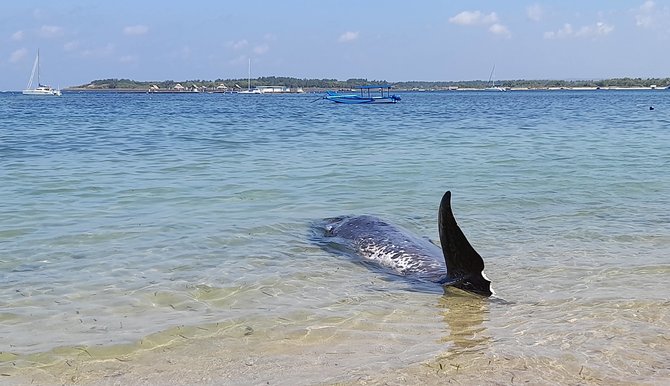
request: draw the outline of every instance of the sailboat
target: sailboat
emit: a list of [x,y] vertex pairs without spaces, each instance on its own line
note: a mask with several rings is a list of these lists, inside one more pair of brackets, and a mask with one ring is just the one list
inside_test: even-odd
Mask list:
[[[30,79],[26,89],[21,92],[25,95],[55,96],[61,96],[61,91],[53,88],[47,85],[41,85],[40,80],[39,49],[36,57],[33,67]],[[33,82],[37,72],[37,87],[33,89]]]
[[250,67],[251,69],[251,60],[249,57],[248,72],[248,86],[247,90],[238,91],[238,93],[243,94],[259,94],[262,92],[257,88],[251,89],[250,82],[250,78],[251,72]]
[[495,85],[495,81],[493,80],[493,76],[495,68],[495,65],[494,65],[491,72],[489,79],[489,87],[485,88],[485,91],[506,91],[506,89],[502,87],[496,86]]

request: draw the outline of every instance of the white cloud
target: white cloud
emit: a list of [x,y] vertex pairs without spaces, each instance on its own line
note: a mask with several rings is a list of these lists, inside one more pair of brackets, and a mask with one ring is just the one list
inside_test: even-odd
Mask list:
[[597,24],[596,22],[596,28],[592,31],[589,29],[586,30],[587,35],[592,33],[592,32],[599,36],[605,36],[610,34],[614,29],[614,27],[610,25],[606,24],[602,22],[598,22]]
[[269,47],[267,44],[263,44],[255,47],[254,46],[253,52],[260,55],[266,53],[268,50],[269,52]]
[[609,35],[614,29],[614,27],[603,22],[599,22],[594,25],[588,26],[584,26],[578,29],[573,28],[571,24],[567,23],[561,28],[556,31],[545,32],[544,37],[547,39],[581,38],[594,38]]
[[506,38],[510,38],[511,34],[508,28],[505,26],[501,24],[495,23],[497,24],[494,24],[489,27],[489,31],[495,35],[501,36]]
[[11,35],[11,40],[16,41],[22,41],[25,36],[25,35],[24,31],[20,30],[15,32]]
[[351,42],[357,40],[359,36],[359,32],[348,31],[339,36],[338,41],[338,42],[343,43]]
[[20,61],[26,56],[27,52],[28,52],[26,48],[21,48],[11,53],[9,60],[11,63],[15,63]]
[[77,49],[79,45],[79,42],[77,41],[71,41],[64,44],[63,49],[66,51],[73,51]]
[[242,40],[230,42],[227,45],[233,49],[235,50],[239,50],[247,46],[248,45],[248,41],[245,39]]
[[562,28],[555,32],[553,31],[545,32],[544,36],[546,40],[547,39],[562,38],[568,37],[573,35],[573,29],[571,25],[571,24],[566,23]]
[[494,12],[487,14],[485,14],[479,11],[464,11],[448,19],[449,22],[455,24],[465,26],[488,26],[488,31],[497,36],[507,38],[511,38],[511,33],[507,27],[499,22],[499,16]]
[[485,25],[497,23],[499,20],[497,15],[494,11],[487,15],[484,14],[479,11],[464,11],[452,17],[449,20],[450,23],[461,25]]
[[243,39],[235,41],[230,41],[226,43],[226,47],[236,51],[248,52],[252,52],[258,55],[264,54],[270,50],[270,45],[267,43],[276,40],[276,36],[272,34],[265,34],[263,38],[264,42],[256,43],[255,42],[253,46],[247,39]]
[[636,25],[640,27],[647,28],[653,26],[654,22],[653,15],[653,11],[654,5],[653,1],[647,1],[640,7],[639,12],[635,17],[636,19]]
[[528,18],[529,19],[533,21],[538,22],[542,19],[544,12],[542,8],[539,4],[534,4],[532,5],[527,7],[526,10],[526,14]]
[[640,5],[640,10],[646,12],[651,12],[654,10],[655,6],[655,2],[650,0],[648,1],[646,1],[641,7]]
[[144,35],[149,31],[149,27],[145,25],[137,25],[133,26],[127,26],[123,28],[123,33],[128,36],[137,36]]
[[47,25],[43,25],[40,29],[39,32],[40,36],[47,38],[53,38],[57,37],[62,36],[63,32],[63,28],[58,26]]
[[654,1],[648,0],[643,3],[640,7],[634,10],[635,14],[635,20],[638,27],[651,29],[655,28],[668,26],[666,21],[670,16],[670,11],[667,6],[660,8]]

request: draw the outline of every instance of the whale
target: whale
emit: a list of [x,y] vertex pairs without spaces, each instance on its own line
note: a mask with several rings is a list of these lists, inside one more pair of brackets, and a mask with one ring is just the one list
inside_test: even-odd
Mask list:
[[361,261],[383,269],[393,274],[420,281],[433,283],[446,287],[454,287],[470,293],[486,297],[493,295],[490,281],[484,274],[484,261],[472,246],[458,225],[454,217],[451,205],[451,191],[446,191],[441,199],[438,211],[438,228],[441,248],[426,238],[419,237],[400,227],[375,216],[365,215],[349,215],[323,219],[317,226],[323,242],[322,247],[331,252],[349,255]]

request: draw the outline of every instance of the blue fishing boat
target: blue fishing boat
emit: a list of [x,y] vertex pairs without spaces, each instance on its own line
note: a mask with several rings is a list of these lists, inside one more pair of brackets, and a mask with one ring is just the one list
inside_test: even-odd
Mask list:
[[326,91],[327,95],[323,98],[337,103],[352,104],[367,104],[390,103],[396,103],[402,99],[398,96],[390,93],[391,85],[367,85],[365,86],[357,86],[358,92],[350,93],[342,93],[331,91]]

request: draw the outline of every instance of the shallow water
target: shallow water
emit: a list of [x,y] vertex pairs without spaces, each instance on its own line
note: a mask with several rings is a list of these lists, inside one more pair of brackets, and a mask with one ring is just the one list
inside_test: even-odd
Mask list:
[[[385,106],[342,106],[316,100],[316,95],[125,94],[67,93],[61,98],[30,98],[15,94],[0,94],[0,207],[0,367],[6,379],[39,371],[60,372],[74,358],[92,360],[131,356],[149,350],[217,339],[227,341],[231,358],[244,357],[262,346],[264,359],[277,361],[306,352],[340,354],[340,367],[313,379],[286,375],[281,382],[357,382],[351,375],[377,371],[368,381],[394,383],[387,371],[403,369],[405,379],[438,383],[442,375],[466,382],[479,377],[501,383],[662,383],[670,378],[670,214],[670,93],[659,91],[605,91],[404,93],[402,103]],[[433,287],[422,288],[323,251],[309,240],[311,221],[341,214],[376,214],[423,236],[437,240],[436,212],[440,197],[448,189],[453,192],[452,203],[458,223],[484,260],[498,297],[489,301]]]

